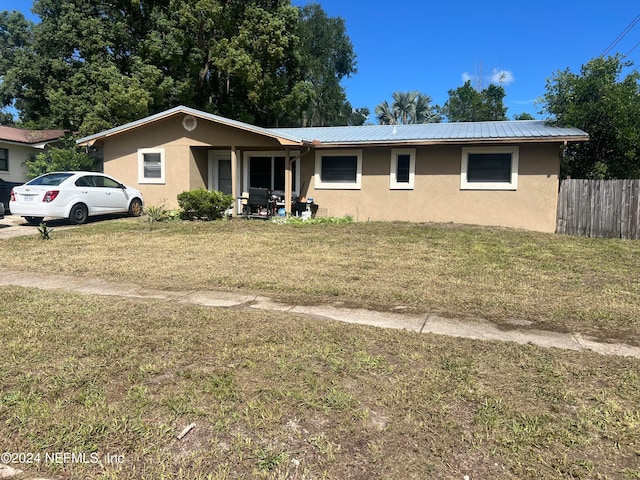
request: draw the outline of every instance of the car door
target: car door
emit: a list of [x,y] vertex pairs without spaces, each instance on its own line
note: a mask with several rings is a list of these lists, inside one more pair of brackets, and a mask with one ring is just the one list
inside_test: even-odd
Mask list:
[[77,193],[85,204],[87,205],[90,215],[98,213],[102,213],[105,209],[105,196],[102,188],[95,184],[95,176],[91,175],[85,175],[80,177],[76,180],[75,185],[77,188]]
[[128,211],[129,199],[125,190],[120,183],[109,177],[100,177],[102,182],[102,187],[105,198],[105,213],[126,212]]

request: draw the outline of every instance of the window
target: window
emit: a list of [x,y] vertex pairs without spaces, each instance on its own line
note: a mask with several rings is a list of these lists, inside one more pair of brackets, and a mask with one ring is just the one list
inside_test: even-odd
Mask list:
[[249,188],[259,188],[274,189],[272,179],[272,157],[261,157],[255,156],[250,158],[249,175]]
[[315,188],[322,189],[361,189],[362,154],[361,150],[325,151],[316,151],[315,180]]
[[165,183],[165,166],[164,149],[138,149],[138,183]]
[[[244,184],[251,188],[265,188],[269,190],[285,191],[285,155],[281,152],[246,152],[244,157],[245,165],[245,176]],[[300,181],[297,166],[298,161],[293,159],[299,155],[299,151],[290,151],[290,158],[292,159],[291,170],[292,174],[291,183],[292,192],[297,195],[299,192],[299,187]]]
[[9,171],[9,166],[8,149],[0,148],[0,171]]
[[58,186],[64,181],[73,175],[72,173],[61,172],[59,173],[56,172],[54,173],[45,174],[34,179],[28,182],[27,185],[57,186]]
[[462,148],[461,189],[472,190],[517,190],[519,147],[484,147]]
[[391,154],[390,177],[390,189],[414,189],[415,164],[415,149],[392,149]]

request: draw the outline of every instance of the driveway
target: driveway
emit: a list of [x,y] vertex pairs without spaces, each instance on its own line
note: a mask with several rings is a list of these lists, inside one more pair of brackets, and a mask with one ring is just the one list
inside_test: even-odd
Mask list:
[[[21,236],[38,234],[38,226],[30,225],[25,221],[23,217],[14,215],[5,215],[4,219],[0,219],[0,239],[4,239]],[[74,227],[74,225],[69,225],[65,220],[61,220],[47,220],[47,225],[56,229],[56,230],[60,230]]]

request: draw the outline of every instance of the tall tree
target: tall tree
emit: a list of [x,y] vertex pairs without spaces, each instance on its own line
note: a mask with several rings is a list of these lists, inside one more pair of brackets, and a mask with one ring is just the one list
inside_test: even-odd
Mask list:
[[393,101],[391,105],[386,101],[384,101],[375,107],[375,113],[379,124],[408,124],[431,123],[438,122],[442,119],[438,114],[435,106],[431,105],[432,100],[430,96],[417,91],[405,92],[396,91],[392,95]]
[[305,126],[332,125],[345,125],[344,111],[349,112],[351,108],[346,99],[346,93],[340,83],[343,78],[348,78],[357,71],[357,64],[353,46],[347,34],[344,20],[339,17],[328,17],[319,4],[314,3],[300,8],[301,70],[309,92],[307,104],[300,104],[301,124]]
[[0,13],[0,108],[0,124],[6,125],[14,123],[12,114],[7,111],[6,107],[13,106],[17,91],[17,85],[14,79],[17,73],[14,67],[17,65],[24,50],[29,47],[32,42],[32,33],[33,23],[27,20],[22,13],[15,11],[12,12],[4,11]]
[[561,126],[577,127],[587,132],[590,138],[588,142],[569,145],[564,152],[561,169],[562,175],[577,178],[640,178],[640,74],[635,70],[631,70],[624,78],[622,74],[623,69],[630,69],[634,64],[617,55],[612,57],[597,57],[582,66],[579,74],[572,73],[569,69],[557,72],[553,77],[547,80],[546,92],[543,98],[543,113],[551,114],[551,121]]
[[506,120],[506,108],[503,103],[505,92],[503,86],[491,84],[486,88],[480,91],[473,88],[469,79],[464,84],[464,85],[455,89],[449,90],[449,98],[442,108],[441,113],[447,117],[448,121],[453,122],[490,121],[497,121]]
[[[36,25],[26,24],[6,13],[0,20],[0,59],[13,55],[11,62],[0,62],[0,101],[4,107],[15,103],[23,123],[40,128],[66,128],[88,134],[181,104],[265,126],[300,125],[305,118],[314,124],[348,123],[352,110],[339,80],[355,72],[355,57],[342,20],[328,17],[318,5],[297,9],[287,0],[88,0],[35,0],[33,10],[42,20]],[[26,38],[11,50],[4,37],[14,39]]]

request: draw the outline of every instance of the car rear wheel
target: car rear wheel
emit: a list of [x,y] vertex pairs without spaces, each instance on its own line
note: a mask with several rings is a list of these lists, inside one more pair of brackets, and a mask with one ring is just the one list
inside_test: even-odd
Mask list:
[[22,217],[31,225],[39,225],[42,221],[44,217],[38,217],[28,216],[24,216],[26,217]]
[[142,215],[143,211],[143,207],[142,202],[140,199],[136,198],[131,201],[129,208],[129,212],[128,212],[130,216],[135,216],[137,217]]
[[87,221],[88,215],[88,211],[87,207],[83,204],[76,204],[71,208],[69,219],[72,223],[77,224],[83,224]]

